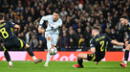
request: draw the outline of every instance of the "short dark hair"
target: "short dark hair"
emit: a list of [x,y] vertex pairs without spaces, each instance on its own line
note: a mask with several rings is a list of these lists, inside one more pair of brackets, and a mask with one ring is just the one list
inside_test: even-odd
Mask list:
[[4,16],[1,12],[0,15],[0,20],[2,20]]
[[99,31],[100,33],[101,31],[101,26],[93,26],[92,29],[95,29]]
[[122,16],[119,18],[123,18],[129,20],[128,16]]
[[52,13],[56,13],[58,14],[61,13],[57,10],[56,10]]

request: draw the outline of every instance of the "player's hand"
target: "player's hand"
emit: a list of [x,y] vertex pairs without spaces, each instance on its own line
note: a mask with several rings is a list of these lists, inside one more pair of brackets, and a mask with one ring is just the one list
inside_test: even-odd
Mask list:
[[125,41],[125,46],[129,45],[128,44],[128,41]]
[[40,33],[44,33],[46,31],[42,28],[38,28],[38,32]]
[[20,26],[16,24],[14,27],[16,29],[20,29]]

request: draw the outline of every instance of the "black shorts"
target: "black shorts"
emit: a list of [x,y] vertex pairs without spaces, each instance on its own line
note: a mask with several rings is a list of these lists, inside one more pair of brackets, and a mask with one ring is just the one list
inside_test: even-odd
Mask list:
[[17,48],[22,49],[20,48],[24,48],[26,43],[21,39],[19,38],[13,38],[9,40],[4,42],[4,45],[6,49]]
[[87,60],[92,61],[98,62],[102,60],[104,58],[105,54],[88,54],[87,59]]

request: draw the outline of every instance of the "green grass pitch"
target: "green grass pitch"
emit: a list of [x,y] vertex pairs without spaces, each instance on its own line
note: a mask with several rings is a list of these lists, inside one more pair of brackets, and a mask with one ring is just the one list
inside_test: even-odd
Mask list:
[[39,64],[34,64],[33,62],[27,61],[18,61],[14,62],[14,66],[13,68],[9,68],[7,64],[7,62],[3,61],[1,61],[0,64],[0,72],[130,72],[130,63],[128,63],[128,67],[126,68],[121,68],[119,65],[120,62],[101,62],[97,65],[93,62],[84,62],[85,68],[80,68],[76,69],[78,68],[73,68],[72,65],[77,63],[75,62],[50,62],[49,67],[45,67],[43,66],[44,62]]

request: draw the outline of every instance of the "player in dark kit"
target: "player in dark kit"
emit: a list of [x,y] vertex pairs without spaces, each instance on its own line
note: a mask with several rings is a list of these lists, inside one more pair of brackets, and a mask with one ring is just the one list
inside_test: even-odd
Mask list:
[[125,68],[126,66],[127,68],[127,63],[129,55],[130,45],[130,24],[128,20],[128,17],[124,16],[120,18],[120,23],[123,25],[120,31],[124,33],[127,33],[128,35],[128,39],[125,40],[125,44],[124,55],[124,59],[122,63],[120,63],[121,67]]
[[105,56],[106,49],[107,43],[108,41],[112,43],[113,44],[119,45],[123,46],[125,44],[123,43],[117,42],[116,40],[112,40],[105,34],[101,34],[100,31],[101,33],[101,28],[98,26],[96,26],[92,28],[92,35],[93,37],[91,41],[90,42],[90,48],[91,46],[90,51],[93,53],[91,54],[84,54],[82,53],[78,55],[78,59],[77,60],[78,64],[73,65],[73,67],[78,68],[83,68],[84,67],[83,64],[83,59],[90,61],[93,61],[97,63],[102,60]]
[[37,59],[34,55],[32,51],[30,50],[30,46],[24,42],[24,41],[19,38],[13,33],[12,29],[15,28],[19,29],[21,27],[18,25],[10,22],[6,22],[4,19],[4,17],[1,13],[0,15],[0,32],[1,46],[2,46],[4,50],[4,54],[6,59],[8,62],[9,66],[13,66],[13,64],[10,58],[10,56],[8,52],[9,49],[12,48],[25,48],[34,61],[34,63],[38,63],[43,61],[41,59]]

